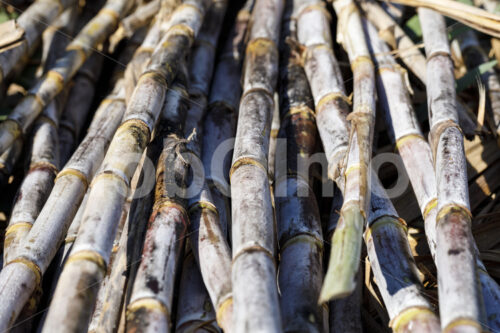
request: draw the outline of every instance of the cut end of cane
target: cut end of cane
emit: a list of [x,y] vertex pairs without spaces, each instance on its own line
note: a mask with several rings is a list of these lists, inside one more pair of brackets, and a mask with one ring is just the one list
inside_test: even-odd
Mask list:
[[225,332],[232,332],[233,330],[233,298],[231,297],[224,301],[220,304],[216,314],[216,319],[218,324],[224,331]]
[[338,299],[351,295],[356,286],[356,275],[359,269],[364,219],[359,207],[355,206],[343,210],[336,229],[332,239],[331,253],[328,268],[319,298],[319,305],[333,299]]
[[401,313],[392,319],[389,325],[395,333],[412,332],[440,332],[441,330],[439,319],[437,317],[434,312],[427,308],[419,307],[413,307],[402,311]]

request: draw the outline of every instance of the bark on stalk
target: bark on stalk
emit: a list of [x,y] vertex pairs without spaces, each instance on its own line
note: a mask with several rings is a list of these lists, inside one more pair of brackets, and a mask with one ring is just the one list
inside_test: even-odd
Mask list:
[[22,153],[23,143],[22,138],[17,138],[11,146],[0,155],[0,188],[7,183],[10,176],[11,175],[15,165]]
[[[77,327],[85,330],[96,294],[95,288],[88,289],[82,297],[81,290],[91,287],[94,282],[102,278],[107,265],[118,221],[129,187],[130,180],[150,139],[151,134],[163,104],[165,95],[165,89],[169,87],[177,73],[179,66],[188,53],[191,45],[199,30],[208,1],[204,0],[187,1],[173,13],[171,26],[153,53],[150,64],[140,79],[129,104],[122,123],[113,138],[103,162],[102,169],[93,182],[80,230],[69,259],[64,269],[49,312],[47,323],[44,330],[49,331],[56,328],[60,330],[66,324],[68,331]],[[64,320],[67,314],[68,320]]]
[[[60,168],[59,147],[57,132],[61,113],[65,103],[66,94],[62,93],[43,110],[41,117],[35,121],[34,127],[31,133],[32,137],[28,145],[30,150],[29,159],[29,169],[17,193],[8,226],[5,233],[4,254],[4,262],[10,262],[13,258],[16,247],[20,246],[28,233],[46,201],[54,184],[54,180]],[[70,41],[65,35],[71,35],[75,26],[76,10],[68,9],[43,34],[43,46],[42,67],[46,69],[51,67]],[[57,28],[62,34],[55,34]]]
[[171,25],[176,23],[170,20],[171,13],[178,5],[178,0],[169,0],[164,2],[164,4],[158,15],[155,17],[155,21],[149,30],[140,47],[135,52],[133,57],[128,64],[125,73],[125,84],[127,103],[128,103],[131,97],[139,79],[145,68],[149,63],[152,54],[156,46],[164,35]]
[[439,320],[434,313],[431,305],[423,295],[422,286],[419,280],[417,266],[412,256],[406,233],[406,224],[398,215],[376,175],[373,172],[371,187],[372,192],[371,199],[371,209],[367,221],[367,228],[364,236],[367,247],[368,255],[377,285],[385,304],[391,321],[389,325],[394,332],[440,332]]
[[[363,332],[362,319],[361,315],[362,293],[364,285],[362,280],[363,276],[362,272],[360,271],[357,276],[356,288],[352,294],[344,298],[334,300],[328,303],[329,311],[329,329],[331,333],[339,333],[346,332],[359,333]],[[342,193],[337,187],[335,190],[330,214],[326,228],[327,237],[325,237],[325,242],[329,243],[329,241],[332,237],[339,220],[339,213],[343,203],[343,198]]]
[[[406,66],[422,83],[426,84],[426,62],[425,57],[419,49],[418,45],[414,44],[410,37],[406,35],[404,31],[376,2],[370,1],[364,1],[361,4],[367,17],[373,25],[375,25],[380,35],[392,49],[398,52],[398,56]],[[468,114],[467,108],[457,98],[457,108],[459,123],[467,137],[475,136],[476,124]]]
[[[155,0],[140,4],[134,11],[132,14],[126,17],[121,21],[120,25],[117,30],[110,38],[110,48],[112,52],[121,40],[125,38],[130,37],[139,29],[149,24],[152,19],[156,16],[160,9],[161,0]],[[162,2],[170,3],[172,7],[176,7],[180,2],[179,0],[171,0],[167,1]]]
[[[324,7],[316,1],[295,1],[295,8],[297,20],[297,30],[298,40],[303,46],[304,67],[311,89],[314,100],[316,112],[316,122],[328,163],[328,177],[337,182],[339,188],[343,188],[344,184],[342,172],[343,162],[348,146],[348,140],[349,126],[346,120],[349,109],[349,100],[346,95],[343,82],[338,64],[333,52],[330,30],[329,17]],[[332,289],[325,280],[323,288]],[[319,299],[324,303],[330,296]],[[333,288],[338,284],[333,283]]]
[[[51,281],[50,288],[43,292],[49,294],[48,299],[49,303],[52,298],[58,283],[60,275],[65,264],[67,260],[72,247],[77,235],[83,213],[88,197],[88,191],[84,196],[84,197],[69,227],[63,242],[53,260],[51,261],[50,266],[55,267],[55,269],[51,277]],[[43,315],[38,324],[37,332],[41,331],[44,325],[48,312],[46,310]]]
[[180,333],[199,332],[216,333],[220,331],[216,323],[216,317],[212,303],[206,289],[203,284],[203,280],[192,251],[187,247],[188,254],[185,257],[182,268],[181,280],[179,286],[179,297],[177,307],[176,325],[175,332]]
[[130,301],[127,308],[127,332],[133,332],[137,330],[150,331],[160,330],[167,331],[171,328],[171,312],[176,272],[180,262],[180,258],[188,225],[188,219],[185,196],[188,178],[188,170],[187,163],[183,156],[187,151],[185,142],[181,139],[183,124],[186,114],[186,100],[185,79],[175,81],[173,88],[168,92],[162,121],[166,123],[157,140],[163,140],[163,149],[158,162],[156,176],[155,201],[149,223],[143,250],[142,259],[135,280]]
[[[334,298],[339,298],[349,295],[354,291],[356,283],[356,274],[358,270],[362,240],[362,231],[368,208],[370,192],[369,187],[368,167],[371,157],[375,111],[375,85],[374,70],[369,53],[364,34],[359,11],[353,2],[349,0],[337,0],[332,3],[339,18],[338,23],[337,38],[348,54],[354,78],[354,94],[353,111],[347,118],[351,124],[351,129],[348,153],[344,174],[345,180],[344,202],[341,211],[342,223],[338,225],[332,239],[332,245],[329,265],[320,297],[321,302]],[[301,15],[307,16],[308,11],[303,9]],[[357,155],[351,152],[357,150]]]
[[[390,133],[391,139],[395,144],[404,164],[418,202],[425,224],[425,231],[431,254],[435,259],[436,241],[437,189],[435,175],[428,170],[434,170],[431,148],[424,138],[417,121],[408,91],[405,85],[405,81],[395,60],[387,53],[388,49],[386,45],[380,43],[380,48],[374,50],[374,54],[380,54],[376,58],[377,66],[379,70],[378,89],[381,106],[385,113],[385,120]],[[500,330],[500,320],[500,288],[487,273],[478,257],[476,264],[478,269],[489,328],[493,330]]]
[[[113,270],[118,265],[122,266],[116,261],[117,259],[123,262],[124,256],[117,257],[119,251],[127,240],[128,236],[129,221],[127,217],[129,213],[131,200],[130,201],[130,195],[123,208],[118,228],[113,245],[110,257],[110,262],[107,268],[106,274],[103,280],[99,282],[99,289],[92,315],[88,328],[88,332],[105,332],[105,327],[101,326],[99,321],[103,314],[103,312],[108,310],[109,303],[106,302],[109,290],[113,290],[120,301],[123,294],[123,289],[114,290],[116,279],[120,277],[123,273],[123,270]],[[121,309],[120,303],[112,305],[116,306],[118,311]]]
[[[293,8],[293,2],[289,1],[285,10],[281,33],[280,54],[280,109],[282,122],[278,137],[286,140],[286,147],[277,147],[275,175],[275,192],[278,241],[280,246],[279,287],[281,294],[280,300],[284,331],[322,332],[325,324],[324,308],[317,303],[323,279],[323,240],[319,210],[313,190],[308,170],[303,171],[303,166],[308,164],[310,157],[316,152],[316,127],[311,94],[305,73],[294,51],[286,40],[296,39],[296,22],[290,18]],[[279,167],[285,163],[285,167]]]
[[[120,315],[125,311],[130,293],[133,283],[128,284],[129,280],[133,282],[139,265],[147,223],[148,216],[153,203],[154,190],[143,196],[138,193],[139,197],[125,204],[131,206],[126,221],[128,225],[120,240],[120,246],[113,262],[107,286],[103,291],[102,310],[99,317],[94,316],[97,327],[105,331],[116,331],[119,327]],[[138,183],[145,187],[147,183],[154,186],[155,179],[154,175],[150,175],[144,165],[146,160],[156,166],[162,147],[162,135],[167,124],[164,119],[160,118],[159,123],[155,131],[155,139],[149,144],[133,177],[130,198],[135,196],[134,192]],[[152,40],[159,40],[158,30],[155,29],[160,21],[160,18],[148,32],[141,45],[135,52],[126,69],[125,74],[134,66],[143,71],[149,60],[152,52],[151,45]],[[130,81],[130,76],[125,76],[124,83],[125,87],[134,87],[136,83]],[[143,61],[140,63],[136,62],[139,57]]]
[[437,193],[436,265],[438,269],[438,276],[441,324],[444,331],[456,331],[467,330],[471,332],[481,331],[483,300],[478,288],[479,282],[475,263],[476,257],[470,225],[471,219],[468,192],[467,172],[462,133],[458,124],[453,68],[444,18],[432,10],[419,7],[418,12],[422,27],[427,59],[427,94],[430,125],[430,138],[436,173]]
[[379,32],[379,34],[394,50],[398,50],[398,56],[401,60],[422,83],[426,83],[426,62],[425,57],[419,49],[419,48],[396,22],[379,4],[374,1],[363,1],[361,5],[368,20],[376,27]]
[[249,34],[249,41],[246,49],[243,84],[243,95],[240,101],[239,117],[232,166],[230,171],[232,203],[232,230],[233,258],[232,275],[234,306],[233,319],[235,332],[256,331],[277,332],[281,330],[281,324],[277,286],[275,260],[276,238],[268,172],[268,156],[273,98],[278,75],[278,51],[277,46],[279,39],[280,23],[283,10],[283,1],[277,0],[268,1],[257,0],[252,15],[252,23]]
[[14,259],[4,267],[0,274],[0,297],[7,301],[0,304],[0,330],[6,330],[16,318],[57,252],[60,244],[82,200],[89,182],[100,165],[111,138],[119,124],[125,110],[123,99],[123,93],[115,93],[102,102],[90,127],[87,135],[63,170],[58,174],[53,190],[29,233],[23,246],[19,248]]
[[94,96],[95,90],[95,85],[100,74],[103,60],[103,56],[94,52],[83,65],[72,80],[73,83],[68,96],[67,102],[60,121],[58,133],[59,141],[59,152],[61,165],[64,165],[69,159],[79,141],[82,130],[90,110]]
[[[45,106],[49,104],[62,90],[68,83],[97,46],[104,41],[116,27],[120,19],[127,11],[132,3],[132,0],[108,0],[105,5],[100,11],[82,30],[72,41],[66,48],[65,52],[37,83],[29,91],[28,95],[24,97],[4,122],[0,123],[0,153],[3,153],[14,141],[18,137],[26,134],[28,129],[41,112]],[[44,3],[47,1],[40,1]]]
[[[190,286],[204,291],[205,285],[217,315],[217,322],[225,331],[232,332],[232,316],[231,257],[230,249],[227,243],[227,236],[228,214],[224,199],[216,189],[210,189],[209,184],[203,183],[200,193],[193,196],[188,194],[189,200],[190,238],[194,256],[200,268],[204,283],[200,287]],[[207,19],[198,38],[191,58],[189,95],[192,100],[186,123],[185,136],[189,137],[194,136],[188,143],[188,148],[192,154],[204,161],[214,162],[202,153],[203,144],[208,143],[209,147],[207,153],[213,155],[213,148],[217,148],[209,135],[215,134],[203,132],[203,122],[206,109],[215,60],[217,42],[227,5],[226,1],[214,1],[208,14]],[[239,29],[248,22],[248,15],[245,22],[239,22]],[[216,86],[221,77],[216,77],[213,87],[220,88]],[[230,35],[229,42],[235,42],[234,33]],[[218,118],[216,131],[218,131],[222,121]],[[231,76],[239,78],[238,70]],[[183,330],[192,325],[185,323]],[[218,208],[222,206],[222,215]],[[200,177],[195,173],[193,177]],[[186,280],[186,275],[181,278]],[[222,79],[227,80],[227,76]],[[237,85],[237,81],[232,83]]]
[[27,57],[30,52],[34,49],[41,37],[43,31],[45,30],[47,22],[52,23],[66,8],[74,6],[77,2],[76,0],[38,0],[29,7],[15,20],[8,21],[1,24],[1,31],[5,32],[0,41],[0,84],[12,73],[19,61]]
[[[240,77],[243,52],[245,43],[244,38],[250,17],[250,13],[254,0],[248,0],[238,13],[236,21],[219,57],[214,75],[207,112],[203,125],[202,160],[205,170],[205,183],[200,194],[195,198],[190,210],[191,228],[194,232],[191,236],[195,257],[198,262],[213,305],[215,308],[217,321],[226,331],[231,332],[233,308],[231,277],[231,253],[227,242],[230,220],[229,188],[228,183],[230,160],[227,156],[220,156],[217,149],[234,135],[236,124],[236,112],[241,92]],[[190,293],[180,296],[178,316],[183,318],[192,312],[188,309],[194,308],[195,304],[184,304],[190,301]],[[183,275],[181,279],[181,284],[198,283],[199,278],[189,280]],[[206,292],[202,288],[196,299],[202,300]],[[189,262],[185,262],[185,270],[191,269]],[[222,163],[222,167],[214,167],[214,162]]]

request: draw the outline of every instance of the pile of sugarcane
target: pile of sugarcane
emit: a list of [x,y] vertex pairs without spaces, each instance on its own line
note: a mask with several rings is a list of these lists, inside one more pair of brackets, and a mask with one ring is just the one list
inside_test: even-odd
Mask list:
[[[1,243],[0,276],[0,332],[387,332],[500,332],[500,260],[499,241],[489,247],[474,239],[476,228],[498,222],[500,182],[481,178],[490,195],[478,203],[475,195],[469,196],[470,174],[475,165],[466,153],[468,139],[499,157],[500,113],[500,1],[360,0],[36,0],[0,1],[0,215]],[[486,156],[479,167],[493,175],[500,161]],[[411,205],[417,206],[417,217],[409,218]]]

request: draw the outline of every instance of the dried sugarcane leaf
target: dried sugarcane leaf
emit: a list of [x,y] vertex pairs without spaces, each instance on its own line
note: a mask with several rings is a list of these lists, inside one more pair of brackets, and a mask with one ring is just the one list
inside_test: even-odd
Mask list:
[[500,16],[489,13],[482,9],[451,0],[443,0],[439,1],[427,0],[389,0],[392,2],[414,7],[423,7],[435,10],[441,14],[447,16],[484,33],[497,37],[500,37]]
[[10,20],[0,24],[0,52],[1,52],[11,47],[15,47],[15,45],[21,41],[25,33],[23,28],[19,26],[15,20]]

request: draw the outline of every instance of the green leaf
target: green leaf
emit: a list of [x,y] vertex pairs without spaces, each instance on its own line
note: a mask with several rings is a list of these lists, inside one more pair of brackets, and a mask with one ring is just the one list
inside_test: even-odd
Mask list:
[[419,20],[418,15],[414,15],[409,19],[406,22],[403,28],[407,35],[416,43],[422,40],[422,31]]
[[484,63],[471,70],[469,70],[466,74],[456,81],[456,89],[457,93],[459,93],[476,83],[476,78],[480,76],[490,70],[494,68],[498,63],[496,59]]

